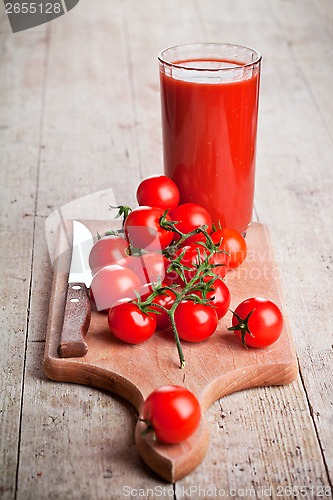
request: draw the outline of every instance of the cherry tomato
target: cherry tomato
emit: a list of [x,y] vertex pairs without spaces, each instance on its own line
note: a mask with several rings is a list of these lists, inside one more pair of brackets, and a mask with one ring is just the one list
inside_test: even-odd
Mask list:
[[164,386],[152,392],[148,397],[144,403],[142,413],[144,421],[147,423],[147,430],[152,430],[159,441],[172,444],[179,443],[190,437],[196,430],[200,423],[201,413],[200,405],[195,395],[185,388],[177,386]]
[[247,245],[245,239],[237,230],[226,228],[212,232],[211,237],[215,244],[220,242],[219,249],[228,252],[229,255],[221,253],[217,255],[217,259],[220,259],[222,263],[226,263],[229,268],[237,268],[244,260],[247,254]]
[[199,303],[189,300],[184,300],[179,304],[175,310],[175,314],[174,316],[175,322],[180,339],[190,342],[200,342],[210,337],[215,331],[217,327],[218,321],[217,313],[212,306]]
[[[166,248],[171,242],[173,238],[173,232],[162,228],[160,224],[160,219],[164,212],[162,209],[157,207],[141,206],[130,212],[125,221],[124,228],[126,236],[133,246],[144,249],[151,252]],[[166,214],[166,220],[170,221],[170,215]]]
[[[158,306],[162,306],[168,310],[170,310],[176,299],[176,295],[172,290],[166,289],[160,294],[159,294],[154,298],[150,307],[154,311],[156,311],[156,325],[157,329],[163,329],[170,326],[170,321],[168,313],[159,307]],[[146,300],[153,290],[151,285],[144,285],[139,291],[140,296],[142,301]],[[167,285],[164,283],[162,283],[162,287]],[[157,306],[154,306],[155,303]]]
[[131,269],[125,268],[116,264],[112,264],[103,268],[95,274],[92,280],[91,287],[92,294],[98,310],[108,310],[117,300],[124,298],[135,298],[134,290],[138,290],[141,286],[141,282],[135,273]]
[[[220,319],[225,316],[229,309],[231,297],[229,289],[225,283],[225,282],[218,278],[214,280],[209,276],[202,278],[206,283],[211,281],[211,288],[213,288],[213,291],[211,291],[206,294],[206,298],[210,299],[209,302],[211,306],[213,306],[216,312],[218,319]],[[193,293],[202,298],[202,291],[194,291]]]
[[133,257],[129,262],[129,267],[136,273],[140,280],[142,284],[162,282],[164,280],[166,271],[165,266],[165,259],[161,253],[148,253],[140,256]]
[[154,314],[142,312],[135,301],[130,301],[126,300],[116,302],[111,308],[108,314],[108,322],[111,332],[119,339],[127,343],[134,344],[139,344],[149,339],[155,331],[156,327],[156,319]]
[[163,175],[162,175],[145,178],[138,186],[136,195],[139,206],[146,206],[159,207],[164,211],[168,209],[171,210],[178,206],[180,196],[178,188],[172,179]]
[[127,240],[119,236],[113,235],[106,236],[96,241],[91,250],[89,257],[89,263],[92,273],[94,274],[104,267],[116,263],[119,265],[125,265],[128,258],[128,254],[127,251],[129,246]]
[[[203,225],[207,225],[208,226],[206,230],[209,234],[212,229],[212,220],[210,215],[206,209],[199,204],[191,203],[186,203],[180,205],[169,213],[172,221],[178,222],[176,226],[182,233],[187,233]],[[204,241],[204,243],[206,239],[203,234],[200,234],[189,237],[184,244],[188,245],[200,241]],[[179,235],[175,234],[175,241],[178,241]]]
[[233,326],[228,329],[234,331],[235,335],[243,341],[244,345],[256,348],[262,348],[273,344],[281,335],[283,328],[283,317],[281,312],[277,305],[271,301],[263,298],[249,298],[238,305],[234,312],[232,323]]

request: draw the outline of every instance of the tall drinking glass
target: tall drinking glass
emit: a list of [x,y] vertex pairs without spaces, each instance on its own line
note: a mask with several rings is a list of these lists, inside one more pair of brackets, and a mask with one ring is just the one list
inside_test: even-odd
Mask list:
[[172,178],[178,186],[181,196],[181,203],[192,202],[203,205],[210,213],[215,224],[220,223],[222,227],[234,228],[244,234],[252,221],[254,195],[257,123],[261,58],[260,54],[249,48],[234,45],[205,43],[172,47],[162,51],[159,55],[164,165],[165,174]]

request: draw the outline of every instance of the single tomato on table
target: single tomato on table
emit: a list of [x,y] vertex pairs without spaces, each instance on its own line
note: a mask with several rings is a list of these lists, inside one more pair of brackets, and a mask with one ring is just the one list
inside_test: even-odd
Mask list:
[[270,345],[277,341],[282,332],[284,323],[282,314],[278,306],[271,301],[264,298],[248,298],[239,304],[233,313],[232,326],[227,329],[230,331],[234,331],[235,335],[239,338],[246,347],[249,346],[255,348],[262,348]]
[[187,439],[196,431],[199,426],[201,418],[201,409],[198,401],[194,394],[184,387],[176,386],[164,386],[153,391],[144,402],[142,413],[143,421],[148,425],[143,434],[152,431],[158,440],[164,443],[174,444],[179,443]]

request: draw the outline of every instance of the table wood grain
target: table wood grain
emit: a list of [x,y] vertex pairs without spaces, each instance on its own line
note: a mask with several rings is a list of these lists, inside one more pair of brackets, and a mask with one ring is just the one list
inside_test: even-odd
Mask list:
[[[328,0],[188,0],[162,2],[126,0],[81,0],[73,10],[49,23],[13,35],[2,2],[0,6],[0,247],[1,401],[0,406],[1,432],[0,496],[4,499],[87,499],[156,498],[169,496],[178,500],[184,498],[240,497],[279,498],[305,491],[309,499],[332,495],[333,464],[332,317],[333,242],[332,205],[333,173],[333,75],[332,38],[333,4]],[[293,384],[277,387],[256,388],[229,395],[216,402],[206,413],[212,442],[203,463],[187,477],[171,485],[160,480],[141,461],[134,442],[135,412],[130,403],[97,389],[47,380],[42,368],[52,273],[46,240],[45,224],[49,215],[64,205],[100,190],[112,188],[117,201],[135,205],[134,190],[142,177],[163,171],[157,55],[166,46],[197,41],[221,41],[252,46],[264,55],[260,103],[255,206],[255,218],[268,225],[281,276],[284,300],[297,350],[299,377]]]

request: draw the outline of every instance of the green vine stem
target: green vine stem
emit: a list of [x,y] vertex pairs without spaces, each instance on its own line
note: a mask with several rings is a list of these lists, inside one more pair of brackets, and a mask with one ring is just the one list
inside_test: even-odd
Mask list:
[[[175,312],[179,304],[184,300],[191,300],[197,303],[201,303],[207,305],[208,301],[206,297],[208,292],[212,290],[212,284],[218,277],[213,273],[212,268],[216,266],[209,264],[209,259],[213,254],[215,252],[210,252],[202,261],[198,250],[198,262],[194,266],[196,270],[192,278],[187,282],[184,271],[185,266],[180,263],[175,269],[176,271],[183,280],[184,284],[183,288],[174,285],[172,286],[164,286],[160,283],[155,286],[151,294],[142,302],[140,302],[141,306],[146,307],[153,305],[162,309],[168,314],[170,321],[179,357],[180,365],[181,370],[185,367],[185,359],[175,320]],[[158,304],[153,304],[153,300],[158,294],[163,294],[165,290],[171,290],[176,296],[175,302],[169,310]],[[202,298],[193,293],[198,290],[202,292]],[[205,282],[203,278],[210,275],[211,279]]]

